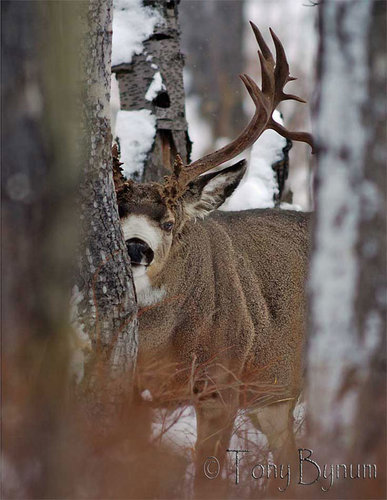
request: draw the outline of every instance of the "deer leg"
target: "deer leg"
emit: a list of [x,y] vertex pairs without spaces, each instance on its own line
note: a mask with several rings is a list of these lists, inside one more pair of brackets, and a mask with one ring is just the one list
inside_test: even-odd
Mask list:
[[[294,400],[272,404],[266,407],[256,409],[254,412],[258,425],[257,427],[266,435],[270,451],[273,453],[273,461],[277,466],[282,464],[287,468],[289,465],[291,476],[297,473],[297,451],[294,433],[294,420],[293,416],[294,404]],[[271,480],[268,486],[268,493],[272,496],[279,494],[278,489],[278,485],[275,481]]]
[[265,407],[256,409],[254,413],[258,421],[259,429],[267,436],[269,447],[273,454],[276,460],[281,459],[290,459],[296,452],[296,447],[293,427],[294,421],[293,417],[294,400],[272,404]]
[[[222,480],[222,472],[225,462],[226,454],[230,441],[237,409],[235,402],[229,405],[221,405],[210,402],[201,403],[196,404],[197,431],[195,473],[195,498],[221,498],[223,489],[227,486]],[[215,460],[210,457],[217,457]]]

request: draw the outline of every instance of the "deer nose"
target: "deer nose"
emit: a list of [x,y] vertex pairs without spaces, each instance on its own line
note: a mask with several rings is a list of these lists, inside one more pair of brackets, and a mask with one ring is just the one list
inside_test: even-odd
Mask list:
[[126,241],[126,245],[128,253],[131,259],[131,263],[135,265],[143,265],[147,266],[153,261],[154,255],[153,251],[146,242],[140,239],[136,238],[132,238],[127,240]]

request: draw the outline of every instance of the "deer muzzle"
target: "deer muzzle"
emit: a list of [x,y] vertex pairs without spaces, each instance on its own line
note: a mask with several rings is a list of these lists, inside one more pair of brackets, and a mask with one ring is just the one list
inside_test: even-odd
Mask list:
[[126,245],[128,253],[131,259],[132,266],[140,266],[138,265],[146,266],[150,265],[154,258],[154,253],[150,246],[144,241],[138,238],[132,238],[126,241]]

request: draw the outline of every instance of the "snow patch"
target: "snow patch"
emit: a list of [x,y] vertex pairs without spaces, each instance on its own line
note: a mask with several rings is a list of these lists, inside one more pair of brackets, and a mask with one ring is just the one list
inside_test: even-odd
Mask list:
[[145,96],[145,100],[152,101],[158,94],[158,93],[166,88],[163,82],[161,75],[161,74],[158,70],[155,74],[149,87]]
[[[272,130],[266,130],[252,148],[248,169],[243,180],[232,195],[219,209],[226,211],[237,211],[258,208],[269,208],[274,206],[274,194],[278,193],[278,186],[272,166],[277,161],[282,159],[282,152],[287,140]],[[200,97],[193,95],[186,97],[186,113],[190,137],[193,142],[192,153],[192,159],[199,158],[211,150],[218,149],[232,141],[228,138],[218,138],[214,146],[211,129],[207,122],[201,117],[200,108]],[[191,84],[192,76],[188,70],[184,70],[184,76],[185,88],[189,91]],[[272,116],[276,121],[283,124],[280,113],[276,109]],[[286,206],[286,209],[300,210],[300,206]],[[246,152],[233,160],[234,163],[246,156]],[[227,166],[229,162],[221,166],[223,168]]]
[[140,177],[142,173],[146,157],[152,147],[156,131],[156,118],[150,110],[143,110],[131,111],[121,110],[117,113],[116,124],[116,135],[119,139],[121,151],[121,160],[123,164],[124,173],[126,177]]
[[162,18],[156,9],[143,6],[142,0],[114,0],[113,30],[112,45],[112,67],[124,63],[131,63],[133,55],[142,53],[143,47],[143,41],[149,38],[153,32],[156,25],[162,24]]
[[290,210],[301,211],[303,210],[301,206],[297,204],[292,204],[284,202],[281,202],[280,204],[280,208],[284,210]]
[[113,72],[111,76],[110,103],[111,125],[112,134],[114,138],[115,136],[116,118],[121,106],[120,103],[120,97],[119,86],[118,81],[115,74]]
[[[276,162],[282,159],[282,151],[286,144],[286,140],[281,136],[272,130],[266,130],[252,148],[248,170],[244,178],[241,183],[230,198],[222,205],[221,210],[230,211],[236,211],[257,208],[269,208],[274,206],[273,196],[278,193],[278,186],[272,166]],[[278,122],[283,123],[279,112],[275,111],[273,115],[274,119]]]
[[[192,405],[188,405],[171,411],[171,410],[160,408],[154,409],[152,428],[152,439],[167,444],[184,455],[190,461],[192,457],[192,451],[195,447],[197,432],[197,425],[195,409]],[[254,413],[253,409],[249,410],[240,410],[237,415],[235,420],[233,432],[230,442],[229,449],[251,449],[251,451],[264,450],[268,451],[267,437],[255,427],[248,413]],[[303,421],[305,420],[305,403],[298,402],[294,411],[295,425],[296,432],[302,436],[304,431]],[[148,390],[144,390],[141,395],[145,401],[152,401],[152,396]],[[233,462],[233,457],[229,455],[229,459]],[[253,444],[254,449],[251,448]]]

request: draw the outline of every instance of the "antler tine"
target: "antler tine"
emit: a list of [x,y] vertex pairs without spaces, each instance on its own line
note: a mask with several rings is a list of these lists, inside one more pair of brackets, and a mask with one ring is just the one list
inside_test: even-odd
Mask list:
[[115,143],[112,147],[112,157],[113,177],[115,188],[116,191],[120,189],[127,182],[123,174],[123,170],[120,166],[124,164],[119,160],[119,152],[118,145]]
[[260,49],[258,53],[262,72],[262,89],[247,75],[240,75],[243,82],[256,107],[255,113],[249,124],[235,140],[222,148],[199,159],[182,169],[179,174],[175,173],[173,177],[178,192],[182,193],[189,182],[201,174],[235,157],[253,144],[266,129],[272,129],[284,137],[294,140],[308,143],[313,148],[313,139],[311,135],[305,132],[291,132],[274,121],[272,114],[281,101],[292,99],[301,102],[306,102],[297,96],[283,93],[283,88],[286,83],[295,79],[289,75],[289,67],[285,52],[282,44],[271,28],[270,29],[276,52],[276,62],[261,33],[255,24],[250,22],[251,26]]
[[261,52],[262,51],[258,51],[258,54],[260,62],[261,69],[262,87],[262,92],[265,94],[273,94],[274,90],[274,81],[273,72],[270,73],[268,66],[268,63]]
[[244,84],[249,94],[253,101],[256,105],[261,105],[265,110],[266,112],[267,108],[267,104],[264,101],[264,95],[262,91],[261,90],[251,77],[250,77],[246,74],[242,75],[239,75]]
[[269,121],[269,125],[268,127],[275,131],[280,135],[285,138],[296,141],[303,142],[309,144],[312,150],[312,154],[315,153],[315,149],[313,137],[310,133],[304,132],[290,131],[277,122],[272,118]]
[[281,101],[290,100],[294,100],[304,104],[308,102],[307,101],[297,96],[292,94],[288,94],[282,93]]
[[279,39],[271,28],[269,28],[276,50],[276,64],[275,71],[276,93],[276,98],[278,101],[278,103],[285,100],[295,100],[301,103],[306,103],[305,100],[293,94],[287,94],[283,92],[283,88],[288,82],[297,80],[297,78],[290,76],[289,70],[289,66],[285,52],[282,44]]
[[276,85],[276,90],[282,91],[283,87],[289,80],[289,66],[283,46],[279,39],[271,28],[269,28],[275,46],[276,54],[276,64],[274,72],[274,76]]
[[250,24],[252,28],[257,42],[259,46],[258,54],[260,62],[262,79],[262,92],[265,94],[269,93],[270,94],[274,92],[274,79],[273,70],[275,66],[275,62],[273,56],[260,31],[256,25],[250,20]]
[[251,21],[250,20],[250,24],[253,30],[255,37],[263,55],[267,62],[268,62],[274,67],[275,62],[273,56],[262,35],[260,31],[256,25]]

